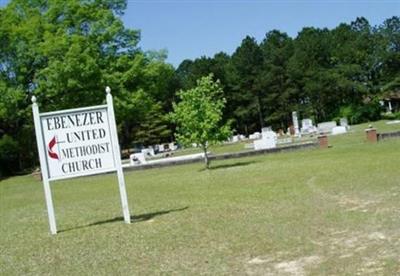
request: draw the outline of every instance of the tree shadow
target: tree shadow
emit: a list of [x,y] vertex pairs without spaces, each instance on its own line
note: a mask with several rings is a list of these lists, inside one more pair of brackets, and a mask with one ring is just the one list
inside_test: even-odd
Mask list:
[[[150,220],[155,217],[162,215],[168,214],[169,213],[183,211],[189,208],[189,206],[184,207],[176,209],[173,209],[162,211],[131,216],[131,223],[136,223]],[[121,216],[110,219],[99,221],[85,225],[64,229],[57,231],[57,233],[65,232],[78,229],[85,228],[92,226],[100,225],[109,223],[113,223],[121,221],[124,221],[124,218]]]
[[214,170],[225,169],[229,168],[245,166],[250,165],[258,162],[256,161],[248,161],[246,162],[238,162],[227,164],[222,164],[213,166],[209,166],[211,167],[207,169],[205,168],[199,170],[201,171]]

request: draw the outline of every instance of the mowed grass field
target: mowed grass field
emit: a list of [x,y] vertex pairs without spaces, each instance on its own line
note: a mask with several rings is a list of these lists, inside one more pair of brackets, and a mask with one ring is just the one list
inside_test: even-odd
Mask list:
[[[126,172],[125,176],[133,224],[128,225],[123,222],[116,175],[111,174],[54,182],[52,187],[59,234],[50,236],[42,183],[29,175],[10,178],[0,182],[0,275],[249,275],[400,275],[400,139],[385,140],[376,144],[365,143],[364,125],[354,126],[349,134],[329,138],[331,148],[324,150],[316,149],[213,162],[212,169],[205,171],[202,163],[141,171]],[[377,122],[375,126],[381,131],[400,130],[400,124],[393,125]]]

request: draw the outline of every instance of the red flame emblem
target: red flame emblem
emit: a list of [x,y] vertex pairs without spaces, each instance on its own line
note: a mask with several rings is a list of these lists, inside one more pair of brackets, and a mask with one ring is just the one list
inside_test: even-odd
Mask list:
[[59,160],[59,157],[56,152],[53,152],[53,148],[56,144],[57,143],[55,135],[49,143],[48,146],[48,153],[50,157],[50,158]]

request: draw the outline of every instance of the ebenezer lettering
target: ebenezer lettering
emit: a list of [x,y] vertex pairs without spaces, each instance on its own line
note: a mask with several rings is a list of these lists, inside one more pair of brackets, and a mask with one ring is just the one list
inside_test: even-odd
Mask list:
[[68,128],[85,126],[99,124],[105,123],[104,122],[102,117],[103,113],[98,111],[93,112],[78,113],[70,115],[63,115],[52,117],[46,119],[47,125],[47,130],[51,130],[64,129]]

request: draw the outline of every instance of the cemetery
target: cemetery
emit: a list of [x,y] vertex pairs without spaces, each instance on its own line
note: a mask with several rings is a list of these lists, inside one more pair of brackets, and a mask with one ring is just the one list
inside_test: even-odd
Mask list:
[[[299,125],[297,117],[297,113],[293,111],[292,118],[295,126],[291,136],[289,127],[287,133],[282,132],[284,131],[275,132],[269,127],[262,128],[260,132],[254,132],[247,137],[242,134],[234,135],[224,142],[225,145],[230,145],[230,150],[223,147],[218,147],[216,155],[209,151],[210,159],[225,159],[251,155],[272,153],[277,151],[268,149],[276,149],[293,150],[319,146],[319,136],[324,134],[335,135],[344,134],[351,130],[346,118],[340,118],[340,125],[333,121],[318,124],[318,128],[314,126],[311,119],[303,119]],[[134,153],[129,156],[129,161],[125,160],[124,168],[129,168],[141,166],[143,168],[151,168],[155,167],[159,164],[163,166],[170,164],[172,165],[197,162],[201,162],[204,158],[204,154],[200,153],[200,149],[194,143],[189,149],[183,149],[174,143],[162,145],[156,145],[141,149],[141,153]]]
[[[54,239],[49,237],[40,181],[29,175],[15,177],[3,180],[0,185],[1,203],[1,273],[5,275],[30,273],[37,274],[87,274],[94,269],[102,274],[116,273],[121,274],[265,274],[284,274],[294,270],[300,273],[320,274],[321,268],[327,275],[384,273],[394,276],[399,270],[398,261],[400,244],[399,197],[399,176],[400,138],[385,139],[374,144],[368,143],[365,131],[370,124],[351,125],[351,133],[329,136],[330,148],[325,151],[317,148],[270,155],[260,155],[228,160],[216,160],[208,171],[204,172],[203,165],[198,163],[140,171],[125,171],[127,193],[132,213],[130,225],[123,224],[115,176],[111,174],[65,180],[56,183],[53,187],[59,232]],[[381,133],[400,132],[400,123],[390,125],[385,121],[371,123]]]

